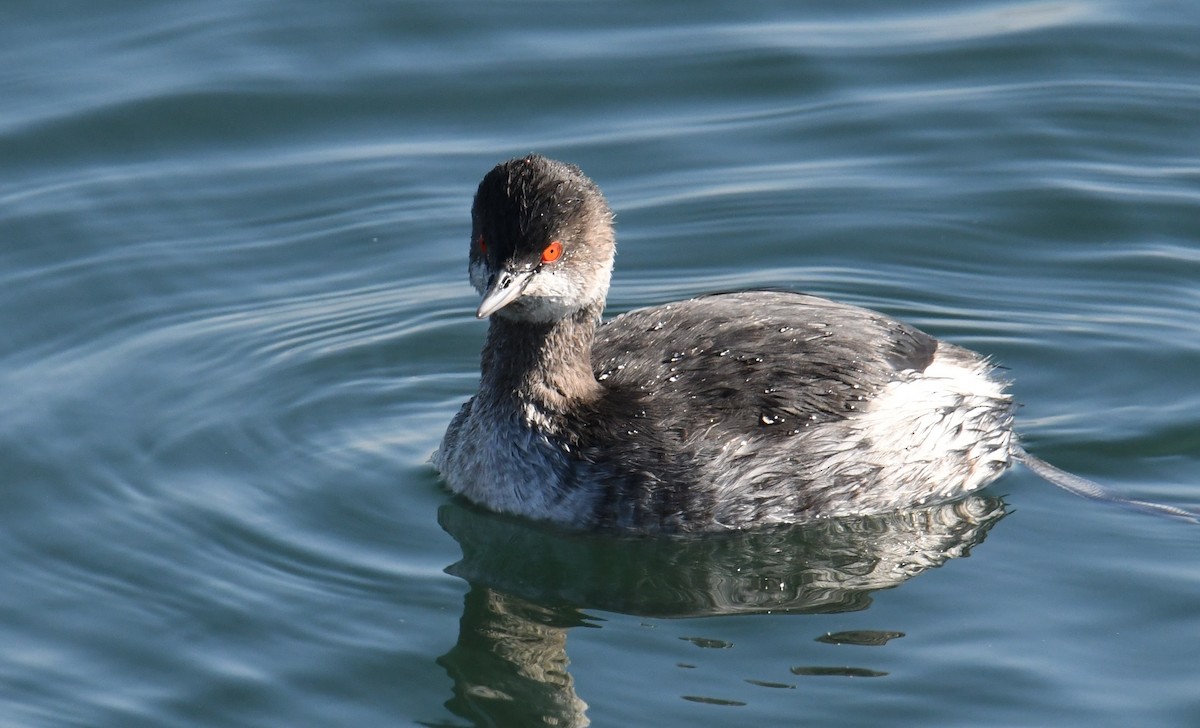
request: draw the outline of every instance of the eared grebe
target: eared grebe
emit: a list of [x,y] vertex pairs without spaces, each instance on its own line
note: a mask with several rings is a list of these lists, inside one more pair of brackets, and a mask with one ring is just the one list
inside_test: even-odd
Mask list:
[[600,527],[642,532],[716,530],[894,510],[954,499],[987,485],[1019,458],[1059,485],[1088,496],[1106,497],[1096,486],[1023,453],[1013,436],[1013,401],[985,358],[875,312],[803,294],[761,291],[713,295],[632,311],[601,324],[615,252],[612,214],[599,188],[575,166],[532,155],[499,164],[484,177],[473,201],[469,275],[482,297],[476,316],[491,319],[482,353],[480,390],[455,416],[433,461],[451,490],[490,509],[582,528]]

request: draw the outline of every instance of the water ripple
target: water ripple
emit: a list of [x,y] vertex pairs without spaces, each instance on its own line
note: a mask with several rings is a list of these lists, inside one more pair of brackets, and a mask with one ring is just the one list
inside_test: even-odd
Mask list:
[[[818,548],[797,562],[795,546],[746,539],[684,546],[551,535],[451,505],[425,460],[475,384],[484,325],[472,316],[476,296],[465,281],[470,202],[479,175],[505,156],[537,150],[581,164],[603,186],[619,216],[612,312],[722,289],[804,289],[891,313],[1008,366],[1026,445],[1135,497],[1192,503],[1200,410],[1200,114],[1194,11],[1178,3],[955,1],[911,8],[704,3],[300,4],[291,13],[256,1],[182,7],[136,2],[48,13],[44,4],[17,0],[0,26],[0,723],[113,725],[448,723],[487,691],[452,671],[494,666],[493,638],[505,631],[471,633],[469,608],[482,583],[502,606],[511,591],[576,615],[568,624],[531,624],[570,642],[575,663],[554,662],[552,676],[569,684],[573,670],[595,724],[697,722],[687,709],[769,721],[795,715],[794,691],[806,690],[805,715],[820,724],[885,721],[880,686],[904,692],[928,723],[1051,723],[1066,708],[1075,716],[1183,725],[1194,714],[1195,671],[1185,635],[1195,630],[1194,534],[1057,498],[1018,470],[997,484],[1017,507],[973,558],[891,590],[863,612],[670,622],[698,553],[725,565],[702,578],[712,604],[778,593],[758,590],[744,563],[769,562],[779,584],[818,563],[872,573],[871,550]],[[907,633],[864,666],[810,637]],[[868,591],[831,601],[818,580],[794,580],[813,604],[868,607]],[[811,675],[888,673],[882,681],[792,679],[787,668]],[[1030,587],[1029,565],[1072,577]],[[702,635],[737,649],[698,649],[675,638]],[[1043,697],[997,701],[996,685]],[[610,608],[601,619],[577,615],[581,603]],[[911,544],[898,543],[895,563],[908,568]],[[442,571],[473,547],[457,568],[470,585]]]

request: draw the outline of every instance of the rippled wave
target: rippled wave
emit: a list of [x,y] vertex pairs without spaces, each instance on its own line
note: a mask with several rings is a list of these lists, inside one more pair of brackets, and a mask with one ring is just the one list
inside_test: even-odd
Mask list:
[[[618,216],[619,249],[612,312],[727,288],[791,287],[870,306],[987,353],[1008,369],[1022,407],[1018,420],[1030,450],[1137,498],[1191,505],[1197,500],[1200,393],[1200,159],[1197,13],[1187,5],[1108,2],[941,2],[919,8],[717,4],[295,4],[287,10],[257,2],[178,6],[131,3],[63,12],[25,1],[10,4],[0,28],[0,315],[6,346],[0,347],[1,611],[0,722],[24,725],[446,724],[499,694],[465,684],[485,657],[456,643],[478,608],[532,604],[518,617],[573,618],[546,631],[572,641],[573,668],[596,724],[697,724],[750,713],[772,723],[796,715],[793,686],[805,687],[805,716],[823,724],[886,723],[896,694],[922,706],[918,723],[1040,724],[1066,710],[1120,722],[1194,723],[1195,662],[1182,636],[1195,631],[1194,534],[1057,496],[1017,470],[994,485],[1015,511],[976,554],[886,591],[833,591],[829,603],[871,608],[778,621],[763,612],[798,604],[764,591],[752,618],[694,606],[696,594],[724,603],[746,590],[736,559],[774,564],[797,596],[814,594],[816,575],[853,572],[896,528],[857,529],[864,543],[840,549],[820,539],[745,538],[714,575],[681,569],[718,545],[645,552],[646,544],[586,547],[568,537],[469,521],[468,536],[499,538],[501,545],[472,552],[470,584],[443,571],[461,560],[458,543],[438,527],[448,502],[426,462],[450,416],[475,387],[482,325],[464,271],[471,194],[481,173],[506,156],[536,150],[581,164],[604,188]],[[835,647],[872,653],[836,664],[811,634],[908,634],[888,645]],[[883,562],[924,571],[944,561],[904,560],[899,537]],[[658,570],[640,583],[631,552]],[[563,719],[581,715],[568,694]],[[1096,708],[1095,694],[1124,696]]]

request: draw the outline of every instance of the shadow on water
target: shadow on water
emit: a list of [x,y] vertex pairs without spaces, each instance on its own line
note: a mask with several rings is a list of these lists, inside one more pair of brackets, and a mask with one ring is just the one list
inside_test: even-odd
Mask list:
[[635,537],[566,532],[485,512],[457,502],[441,507],[438,522],[460,544],[464,557],[446,571],[469,582],[457,644],[437,661],[454,680],[454,695],[446,707],[476,725],[587,725],[586,703],[576,694],[566,649],[568,630],[590,624],[582,609],[593,609],[642,616],[675,618],[770,612],[804,614],[856,611],[870,607],[873,591],[894,587],[919,574],[968,553],[1007,512],[1001,499],[974,495],[962,501],[926,509],[875,516],[833,519],[785,528],[705,536]]

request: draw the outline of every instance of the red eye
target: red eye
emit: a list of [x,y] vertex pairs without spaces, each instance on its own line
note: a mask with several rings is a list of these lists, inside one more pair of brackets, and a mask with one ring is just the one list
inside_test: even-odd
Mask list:
[[563,247],[562,243],[558,241],[553,241],[543,251],[541,259],[543,263],[551,263],[557,260],[561,257],[563,251]]
[[481,233],[478,237],[477,242],[481,253],[486,254],[487,250],[486,242],[484,237]]

